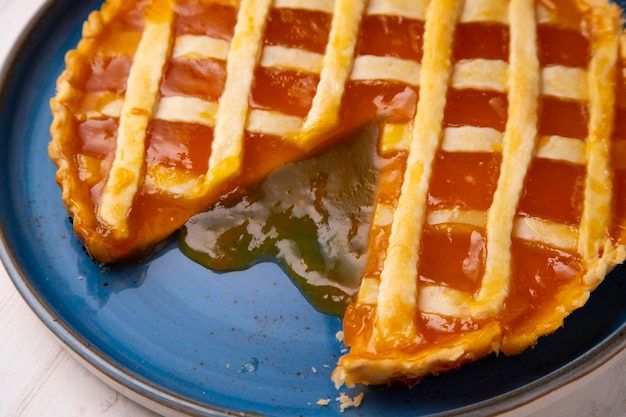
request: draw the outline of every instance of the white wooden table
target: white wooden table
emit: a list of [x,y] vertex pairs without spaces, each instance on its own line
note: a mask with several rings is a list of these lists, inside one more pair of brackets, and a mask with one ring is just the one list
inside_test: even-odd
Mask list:
[[[153,417],[157,414],[140,406],[118,393],[94,376],[72,357],[31,311],[16,291],[4,268],[0,265],[0,417],[73,417],[77,416],[142,417]],[[626,417],[626,351],[581,380],[508,415],[513,416],[566,417]],[[0,0],[0,63],[4,61],[9,50],[23,27],[45,0]]]

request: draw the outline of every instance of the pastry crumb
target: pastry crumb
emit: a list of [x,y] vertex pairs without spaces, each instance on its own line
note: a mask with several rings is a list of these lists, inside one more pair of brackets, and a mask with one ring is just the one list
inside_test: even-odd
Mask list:
[[331,401],[329,397],[328,399],[320,399],[317,401],[317,405],[322,406],[328,406],[328,405],[330,402]]
[[340,330],[340,331],[337,332],[335,336],[336,336],[336,338],[339,342],[343,342],[344,340],[344,332]]
[[341,392],[339,397],[335,400],[340,402],[340,411],[342,412],[346,409],[350,407],[359,407],[361,404],[365,393],[362,392],[353,398],[352,398],[343,392]]

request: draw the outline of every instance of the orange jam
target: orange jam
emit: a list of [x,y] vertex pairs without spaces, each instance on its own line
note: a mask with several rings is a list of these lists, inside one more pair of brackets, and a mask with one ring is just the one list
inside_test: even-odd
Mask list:
[[226,77],[226,73],[225,62],[217,60],[205,59],[172,59],[165,69],[160,90],[163,97],[172,96],[188,96],[200,98],[209,101],[217,101],[222,93]]
[[486,248],[486,237],[484,231],[475,227],[454,225],[456,226],[444,226],[426,227],[422,239],[422,249],[420,255],[419,278],[421,284],[431,284],[447,286],[472,294],[479,289],[484,271],[484,263]]
[[395,16],[374,15],[364,16],[362,22],[356,49],[356,55],[390,56],[417,61],[421,61],[423,53],[422,47],[423,43],[424,22]]
[[100,120],[94,119],[83,121],[78,126],[78,133],[81,140],[82,147],[80,148],[81,153],[89,154],[92,156],[103,158],[108,155],[110,155],[115,151],[118,123],[116,119],[104,119]]
[[444,117],[444,127],[450,127],[467,126],[486,127],[495,129],[502,132],[504,130],[507,118],[507,109],[508,105],[506,95],[502,93],[473,90],[472,89],[462,90],[458,90],[451,88],[448,92]]
[[85,91],[108,91],[120,94],[124,93],[126,89],[127,80],[132,62],[132,58],[127,56],[119,56],[115,57],[97,59],[92,62],[91,68],[91,72],[85,86]]
[[264,45],[277,45],[302,49],[323,54],[326,48],[331,21],[331,16],[322,12],[307,10],[285,9],[281,8],[271,10],[269,15],[265,32]]
[[590,53],[588,39],[580,31],[568,30],[548,25],[538,25],[538,32],[539,59],[541,67],[558,64],[570,67],[587,68],[588,60]]
[[521,197],[518,210],[521,215],[528,215],[553,220],[559,222],[575,225],[581,221],[582,203],[586,170],[584,166],[546,159],[535,159],[529,168],[523,193]]
[[557,135],[571,138],[584,139],[587,137],[587,130],[588,116],[587,105],[573,101],[567,101],[558,99],[551,97],[543,97],[540,104],[539,135]]
[[488,24],[480,23],[462,23],[457,25],[453,48],[453,59],[456,61],[467,59],[479,58],[508,61],[509,51],[509,27],[504,25],[492,23]]
[[272,109],[280,109],[287,114],[304,117],[308,114],[319,80],[319,76],[311,74],[306,74],[288,70],[264,68],[260,67],[255,72],[254,83],[250,94],[251,108]]
[[151,124],[146,155],[146,162],[150,165],[160,164],[166,166],[188,171],[196,175],[202,175],[207,171],[210,154],[210,148],[206,146],[206,142],[212,140],[213,130],[205,126],[187,123],[173,123],[155,119]]
[[435,157],[431,182],[428,197],[428,208],[440,208],[453,207],[467,209],[487,210],[491,204],[500,170],[501,157],[500,153],[474,153],[448,152],[440,151]]
[[[559,250],[549,248],[530,242],[526,242],[514,239],[512,250],[512,269],[514,273],[506,302],[506,311],[500,322],[504,325],[505,335],[513,338],[536,332],[535,326],[539,326],[555,312],[560,308],[577,308],[572,303],[573,295],[580,291],[582,284],[581,279],[585,272],[585,267],[578,256]],[[508,354],[520,353],[515,350],[504,350]]]

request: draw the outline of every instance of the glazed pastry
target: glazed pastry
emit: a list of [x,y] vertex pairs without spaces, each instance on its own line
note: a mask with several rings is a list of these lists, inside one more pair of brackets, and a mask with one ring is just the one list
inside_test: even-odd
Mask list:
[[601,0],[415,0],[242,0],[148,0],[129,2],[110,0],[88,18],[78,49],[70,52],[53,101],[50,155],[58,167],[57,177],[78,237],[95,260],[106,263],[146,254],[194,215],[233,190],[252,185],[281,164],[305,157],[346,137],[351,131],[376,119],[382,124],[378,152],[387,161],[380,174],[366,266],[358,295],[344,316],[345,341],[350,348],[332,375],[336,384],[406,382],[463,365],[493,352],[518,353],[560,326],[565,316],[580,306],[612,267],[624,259],[623,234],[626,170],[623,166],[626,130],[619,122],[625,114],[620,10]]

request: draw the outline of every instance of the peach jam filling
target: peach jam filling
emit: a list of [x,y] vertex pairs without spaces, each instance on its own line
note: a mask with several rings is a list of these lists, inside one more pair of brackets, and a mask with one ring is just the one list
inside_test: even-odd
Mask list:
[[419,278],[421,284],[431,284],[451,287],[464,292],[471,294],[480,289],[481,281],[484,271],[484,260],[486,253],[486,238],[484,230],[474,227],[464,227],[445,225],[433,227],[427,227],[422,237],[422,247],[420,255]]
[[575,225],[580,222],[583,202],[584,181],[586,172],[585,166],[575,165],[570,163],[537,158],[532,162],[527,175],[523,192],[519,203],[518,212],[522,215],[526,215],[548,219],[558,222]]
[[537,323],[538,318],[549,316],[550,311],[567,304],[568,300],[555,297],[555,294],[562,293],[564,289],[573,288],[573,292],[582,285],[580,281],[585,271],[584,265],[579,257],[565,251],[549,248],[536,243],[514,239],[512,249],[514,273],[506,302],[507,306],[506,315],[503,320],[507,332],[524,334],[524,323]]
[[467,209],[486,210],[490,207],[500,171],[501,157],[500,153],[468,153],[439,151],[435,157],[428,197],[428,207],[441,208],[451,207]]
[[453,58],[457,61],[478,58],[508,61],[509,51],[509,30],[508,26],[493,23],[487,24],[475,22],[476,23],[462,23],[457,26],[453,47]]
[[226,77],[226,70],[224,61],[209,59],[174,59],[169,62],[164,71],[163,78],[160,89],[161,93],[164,97],[171,96],[187,96],[196,97],[208,101],[217,102],[222,93]]
[[313,98],[315,94],[320,76],[293,71],[259,67],[255,72],[254,82],[250,96],[251,107],[265,109],[279,109],[288,114],[303,117],[307,115],[312,103]]
[[492,128],[499,131],[504,131],[507,118],[507,109],[508,105],[506,95],[502,93],[468,89],[464,90],[449,89],[448,93],[444,117],[444,126],[448,127],[471,126]]

